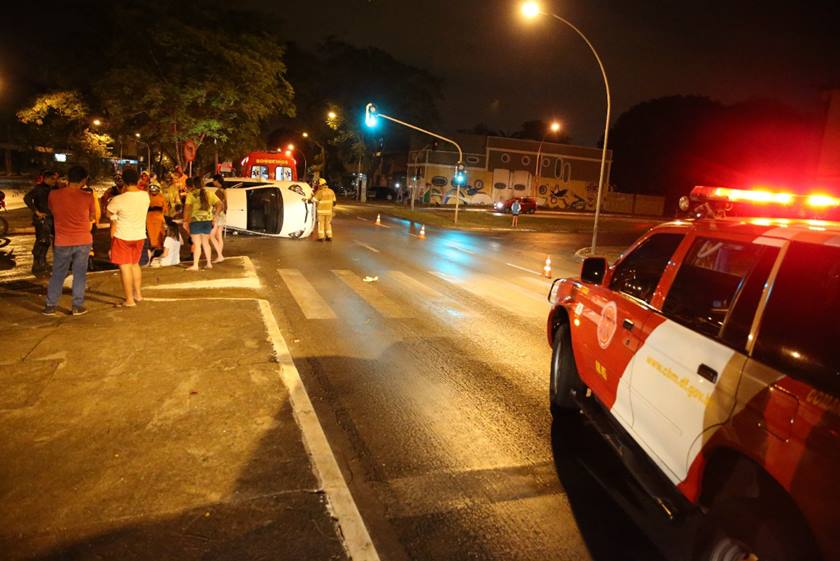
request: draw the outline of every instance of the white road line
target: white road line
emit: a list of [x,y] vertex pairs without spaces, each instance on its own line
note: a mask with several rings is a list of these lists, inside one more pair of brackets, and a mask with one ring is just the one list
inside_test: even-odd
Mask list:
[[530,273],[537,275],[541,275],[542,274],[538,271],[519,266],[515,264],[509,263],[505,263],[506,265],[516,269]]
[[332,270],[332,272],[368,304],[383,316],[387,318],[396,319],[413,317],[406,306],[399,304],[386,296],[372,283],[365,283],[361,278],[351,271],[347,270]]
[[336,315],[332,309],[300,271],[295,269],[278,269],[278,272],[298,305],[306,318],[311,320],[322,319],[336,319]]
[[289,392],[293,411],[303,434],[305,444],[334,516],[340,528],[346,550],[350,558],[356,561],[378,561],[379,557],[365,524],[340,469],[300,376],[274,317],[269,302],[265,300],[259,300],[260,309],[281,370],[281,377]]
[[371,221],[368,219],[360,216],[356,216],[357,219],[363,221],[367,221],[365,222]]
[[386,228],[386,229],[390,229],[393,227],[380,222],[379,224],[373,224],[377,227]]
[[[263,285],[249,256],[227,257],[224,263],[239,263],[241,267],[240,271],[245,273],[242,277],[230,277],[211,279],[201,279],[197,277],[203,273],[199,271],[186,271],[187,275],[192,275],[195,280],[165,284],[143,286],[144,290],[170,290],[193,289],[220,289],[233,288],[260,289]],[[227,265],[215,265],[214,269],[220,267],[224,269]]]
[[[430,271],[430,273],[451,283],[455,284],[483,300],[487,301],[518,316],[537,318],[544,317],[548,310],[548,304],[544,302],[542,297],[524,288],[509,282],[494,278],[487,275],[475,274],[463,279],[457,279],[451,276],[435,271]],[[517,293],[529,299],[523,300],[512,293]]]
[[447,244],[447,247],[461,251],[470,255],[474,255],[477,253],[474,251],[466,248],[459,245],[451,244]]
[[260,311],[271,343],[274,349],[277,362],[280,366],[280,377],[289,392],[294,417],[301,430],[304,444],[311,459],[314,471],[326,496],[328,506],[340,529],[339,536],[349,557],[355,561],[379,561],[379,556],[371,539],[367,528],[343,476],[292,357],[267,300],[247,298],[216,298],[156,299],[148,298],[149,301],[186,300],[241,300],[258,302]]
[[377,249],[369,245],[354,239],[354,243],[374,253],[380,253],[380,250]]
[[431,303],[452,310],[460,316],[468,316],[472,315],[471,311],[454,300],[429,287],[421,282],[401,271],[388,271],[388,277],[397,283],[401,285],[402,289],[406,291],[408,295],[418,300],[420,304]]

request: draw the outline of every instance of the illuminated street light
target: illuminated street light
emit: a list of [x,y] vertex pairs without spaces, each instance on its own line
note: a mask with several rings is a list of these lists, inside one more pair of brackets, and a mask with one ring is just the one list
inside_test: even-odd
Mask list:
[[603,63],[595,48],[582,31],[569,21],[553,13],[544,12],[537,2],[529,1],[522,4],[522,14],[528,19],[533,19],[539,16],[549,16],[571,28],[580,36],[590,49],[595,58],[601,72],[606,92],[606,113],[600,169],[597,196],[596,201],[591,250],[593,255],[596,251],[598,228],[606,164],[606,158],[611,108],[611,101],[609,83]]
[[142,137],[141,136],[139,132],[137,133],[135,133],[135,137],[138,138]]
[[310,135],[306,132],[303,132],[302,135],[303,138],[308,138],[309,136]]
[[292,151],[296,150],[295,149],[295,145],[291,143],[290,142],[287,146],[287,150]]
[[102,125],[102,121],[101,120],[97,118],[92,121],[92,124],[97,127]]
[[334,111],[329,111],[327,115],[328,119],[332,121],[333,120],[337,119],[338,116],[336,112]]
[[539,4],[536,2],[530,1],[526,2],[522,5],[522,12],[525,17],[529,19],[533,19],[542,13]]
[[535,191],[539,189],[540,182],[541,160],[541,151],[546,136],[550,131],[553,135],[557,133],[561,130],[562,126],[560,122],[553,120],[551,123],[547,131],[543,133],[538,149],[536,160],[535,176],[536,180]]

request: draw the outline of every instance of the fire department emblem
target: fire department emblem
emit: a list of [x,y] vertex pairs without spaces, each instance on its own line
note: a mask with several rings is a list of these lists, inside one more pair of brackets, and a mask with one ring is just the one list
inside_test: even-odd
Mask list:
[[617,328],[617,307],[614,301],[610,301],[603,307],[597,327],[597,336],[599,345],[603,350],[609,346]]

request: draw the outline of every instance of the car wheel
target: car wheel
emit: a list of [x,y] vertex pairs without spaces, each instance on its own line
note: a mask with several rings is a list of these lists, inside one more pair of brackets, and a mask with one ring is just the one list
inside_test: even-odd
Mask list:
[[574,395],[583,391],[585,387],[580,378],[577,370],[571,345],[571,336],[569,324],[565,323],[559,326],[555,334],[552,350],[549,395],[551,413],[555,416],[572,412],[576,412],[579,408],[575,400]]
[[810,540],[802,522],[795,520],[799,515],[784,516],[785,509],[774,508],[760,499],[732,498],[716,502],[704,517],[695,539],[693,561],[804,561],[815,558],[813,549],[809,544]]

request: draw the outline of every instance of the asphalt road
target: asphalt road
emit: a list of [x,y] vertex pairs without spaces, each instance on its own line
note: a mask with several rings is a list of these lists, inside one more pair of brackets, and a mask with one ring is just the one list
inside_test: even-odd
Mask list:
[[[604,444],[581,418],[553,425],[547,406],[549,351],[545,331],[549,280],[540,275],[546,255],[552,257],[553,277],[575,274],[580,266],[571,255],[589,243],[592,232],[583,227],[558,233],[468,232],[427,228],[425,240],[418,237],[419,225],[383,216],[381,227],[375,224],[377,209],[339,205],[333,243],[229,235],[226,254],[251,256],[271,300],[273,310],[345,477],[382,560],[521,560],[676,561],[684,558],[691,522],[668,523],[650,500],[641,495]],[[650,223],[605,219],[600,240],[613,253],[630,244]],[[0,272],[0,281],[28,275],[22,259],[15,268]],[[30,237],[12,236],[17,255],[25,256]]]
[[[327,243],[240,237],[229,242],[231,253],[250,255],[271,292],[276,316],[382,559],[452,559],[677,560],[686,541],[684,524],[667,523],[650,501],[640,495],[595,434],[580,420],[553,426],[547,407],[549,349],[545,337],[546,295],[551,282],[539,275],[546,255],[552,255],[555,277],[577,271],[572,253],[589,242],[590,233],[470,233],[427,228],[425,240],[417,237],[419,225],[383,216],[382,226],[374,225],[376,210],[343,209],[335,221],[335,242]],[[603,244],[618,247],[631,243],[646,227],[625,221],[602,237]]]

